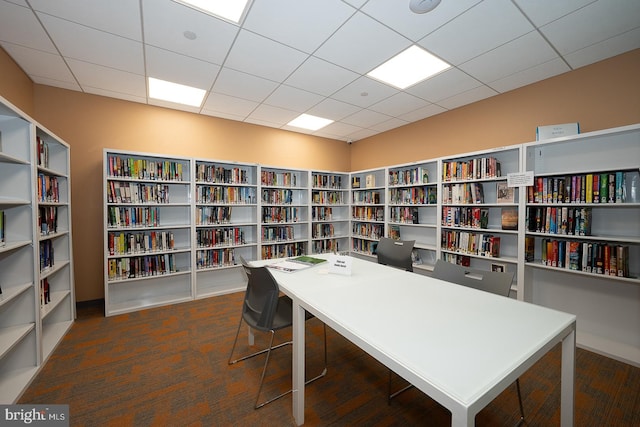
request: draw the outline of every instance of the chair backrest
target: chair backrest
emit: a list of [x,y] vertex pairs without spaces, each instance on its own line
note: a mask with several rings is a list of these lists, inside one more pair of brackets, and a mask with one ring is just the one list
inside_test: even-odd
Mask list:
[[269,271],[267,267],[257,267],[251,266],[241,255],[240,258],[243,269],[248,281],[243,304],[243,318],[250,326],[258,330],[267,331],[271,329],[273,324],[273,320],[276,313],[279,299],[279,286]]
[[397,240],[385,237],[381,237],[378,243],[376,251],[378,264],[383,264],[402,269],[412,272],[413,271],[411,254],[416,240]]
[[432,277],[461,285],[508,297],[511,289],[511,285],[514,277],[514,272],[498,272],[475,269],[455,264],[440,259],[437,260],[433,270]]

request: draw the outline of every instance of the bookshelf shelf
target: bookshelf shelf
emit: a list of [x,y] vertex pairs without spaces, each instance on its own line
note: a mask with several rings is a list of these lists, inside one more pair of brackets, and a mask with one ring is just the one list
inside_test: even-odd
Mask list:
[[[75,311],[70,222],[69,146],[5,100],[0,98],[0,286],[2,290],[0,297],[0,403],[9,404],[16,401],[50,354],[49,348],[55,347],[75,319]],[[61,303],[41,307],[41,287],[45,280],[52,292],[66,294]],[[48,258],[49,268],[41,270],[42,248],[55,249],[55,259]],[[64,325],[56,336],[48,338],[49,332],[58,325]],[[43,212],[49,222],[40,220]]]

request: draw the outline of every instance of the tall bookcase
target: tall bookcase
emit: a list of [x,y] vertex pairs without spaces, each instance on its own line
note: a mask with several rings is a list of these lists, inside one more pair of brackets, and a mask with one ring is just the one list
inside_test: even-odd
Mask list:
[[378,240],[385,235],[386,173],[385,168],[360,171],[352,173],[351,178],[351,251],[355,255],[367,258],[375,257]]
[[155,156],[139,153],[104,150],[104,216],[106,224],[104,231],[105,250],[104,255],[105,315],[113,315],[192,299],[192,220],[192,160],[183,158]]
[[197,298],[212,296],[239,289],[244,281],[240,267],[239,255],[248,260],[258,259],[258,229],[257,214],[258,198],[257,165],[221,162],[196,159],[195,182],[196,186],[195,231],[195,261],[196,269],[195,294]]
[[386,236],[394,238],[399,238],[403,240],[415,240],[413,255],[414,271],[424,270],[431,271],[435,263],[439,237],[437,220],[438,216],[437,202],[438,198],[438,162],[434,161],[415,163],[389,167],[387,177],[388,194],[387,199],[388,217]]
[[640,124],[568,137],[525,144],[523,152],[525,169],[534,173],[534,185],[527,189],[525,225],[522,229],[528,250],[524,257],[524,300],[577,314],[577,343],[583,346],[640,365],[640,278]]
[[443,158],[441,162],[441,198],[440,221],[441,225],[439,248],[441,258],[447,261],[482,269],[514,272],[516,279],[512,288],[516,293],[522,289],[522,284],[518,280],[520,242],[519,237],[520,196],[522,192],[519,187],[509,187],[507,177],[508,173],[520,173],[521,145],[464,154],[463,156]]
[[349,173],[311,171],[311,248],[310,253],[315,254],[333,252],[348,251],[350,230],[349,225]]
[[2,291],[0,295],[0,403],[6,404],[15,402],[72,324],[75,318],[75,306],[72,252],[69,163],[69,148],[67,144],[2,98],[0,98],[0,287]]
[[272,259],[307,254],[308,250],[310,230],[309,171],[266,167],[261,167],[260,172],[261,213],[260,222],[261,233],[260,238],[260,259]]

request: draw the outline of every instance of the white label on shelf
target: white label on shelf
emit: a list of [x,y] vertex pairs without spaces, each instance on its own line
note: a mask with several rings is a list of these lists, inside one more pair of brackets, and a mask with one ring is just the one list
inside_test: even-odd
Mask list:
[[533,171],[527,171],[523,173],[507,173],[507,183],[508,187],[522,187],[529,186],[533,185]]

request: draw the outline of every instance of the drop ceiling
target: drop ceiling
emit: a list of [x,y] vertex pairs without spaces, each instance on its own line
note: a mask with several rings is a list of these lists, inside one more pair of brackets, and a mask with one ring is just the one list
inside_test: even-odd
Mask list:
[[[168,0],[0,0],[0,45],[35,83],[341,140],[355,141],[591,64],[640,47],[640,0],[443,0],[434,11],[421,15],[410,12],[407,0],[253,0],[240,26]],[[452,68],[402,91],[365,76],[368,72],[415,43],[451,64]],[[201,108],[194,108],[149,99],[147,81],[149,76],[208,90]],[[331,119],[335,122],[313,133],[286,124],[303,112]]]

